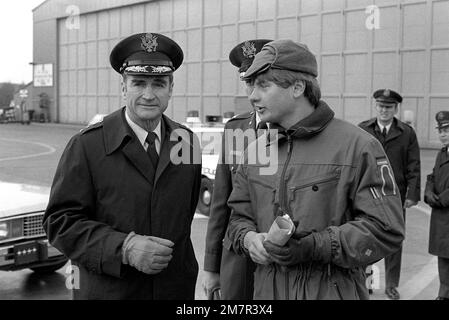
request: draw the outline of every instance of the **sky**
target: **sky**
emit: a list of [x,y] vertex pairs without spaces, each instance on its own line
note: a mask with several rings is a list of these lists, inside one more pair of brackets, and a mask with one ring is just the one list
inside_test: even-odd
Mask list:
[[0,41],[1,45],[0,56],[0,61],[1,65],[0,72],[0,82],[29,83],[32,79],[32,66],[28,63],[32,61],[33,28],[32,10],[45,0],[0,0]]

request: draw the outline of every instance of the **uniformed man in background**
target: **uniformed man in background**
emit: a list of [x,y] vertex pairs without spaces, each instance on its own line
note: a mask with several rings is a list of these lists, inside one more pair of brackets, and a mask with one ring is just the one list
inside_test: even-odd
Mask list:
[[[240,152],[244,150],[235,150],[236,145],[230,151],[228,142],[224,140],[220,157],[221,161],[217,166],[215,180],[214,189],[206,238],[206,248],[204,264],[204,270],[203,287],[206,295],[210,297],[214,290],[221,288],[221,299],[226,300],[250,300],[253,296],[253,279],[254,265],[250,259],[238,255],[233,252],[229,239],[226,233],[231,209],[227,205],[227,201],[232,189],[232,180],[238,163],[238,159],[229,163],[227,155],[233,152]],[[232,64],[237,67],[240,74],[244,74],[251,64],[256,53],[260,51],[264,44],[272,40],[256,39],[242,42],[233,48],[229,54],[229,58]],[[266,123],[261,123],[256,112],[252,111],[234,117],[225,124],[225,131],[239,129],[243,131],[267,128]],[[247,94],[251,94],[251,87],[246,86]]]
[[[377,138],[381,143],[390,161],[393,170],[396,183],[400,193],[403,207],[404,221],[406,209],[416,205],[420,199],[420,151],[416,135],[413,128],[395,117],[398,112],[398,106],[403,100],[400,94],[390,89],[379,89],[374,92],[375,105],[377,117],[370,119],[359,124],[359,126]],[[386,285],[385,292],[388,297],[395,300],[401,298],[397,288],[399,285],[401,265],[402,246],[398,251],[385,258],[385,277]]]
[[[198,267],[190,237],[192,221],[198,200],[201,176],[201,161],[199,149],[191,146],[199,146],[196,136],[188,129],[173,121],[163,114],[167,107],[173,91],[173,73],[183,62],[183,52],[177,43],[164,35],[153,33],[139,33],[123,39],[113,49],[110,55],[110,64],[122,77],[121,90],[126,106],[105,117],[102,122],[93,125],[74,136],[69,142],[60,160],[53,183],[49,202],[44,218],[43,225],[51,244],[65,254],[80,271],[80,287],[72,292],[75,299],[194,299]],[[194,157],[179,165],[171,157],[171,151],[178,143]],[[175,139],[181,137],[181,132],[189,137],[189,141]]]

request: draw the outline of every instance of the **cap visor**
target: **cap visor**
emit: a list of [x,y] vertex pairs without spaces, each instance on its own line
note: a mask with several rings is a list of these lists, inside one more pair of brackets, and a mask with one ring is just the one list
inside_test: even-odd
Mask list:
[[150,76],[162,76],[169,75],[173,74],[173,71],[167,72],[132,72],[125,71],[124,74],[129,75],[133,75]]
[[437,126],[436,129],[440,129],[444,128],[449,127],[449,123],[444,123],[442,124]]

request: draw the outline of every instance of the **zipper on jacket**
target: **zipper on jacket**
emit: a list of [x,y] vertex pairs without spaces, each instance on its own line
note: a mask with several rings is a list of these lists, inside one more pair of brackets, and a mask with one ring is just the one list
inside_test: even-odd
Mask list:
[[287,196],[285,193],[286,186],[284,181],[285,177],[286,170],[290,161],[292,152],[292,140],[291,135],[287,134],[287,158],[284,164],[284,166],[280,179],[280,186],[279,197],[281,201],[280,215],[287,214],[291,217],[292,217],[289,211],[288,206]]
[[294,191],[305,188],[318,184],[321,184],[335,180],[339,179],[338,178],[338,176],[336,173],[335,175],[326,179],[320,180],[296,187],[290,189],[293,191]]
[[[279,196],[281,204],[280,215],[287,214],[292,217],[289,211],[288,206],[287,195],[285,194],[286,186],[284,182],[285,175],[287,167],[290,161],[292,150],[292,140],[291,135],[287,134],[287,158],[284,164],[284,167],[281,175],[280,182],[280,189]],[[289,272],[287,267],[285,267],[285,299],[289,301]]]
[[336,281],[333,281],[332,278],[331,265],[330,263],[326,266],[328,266],[327,270],[328,280],[334,288],[340,300],[344,300],[339,287]]
[[337,283],[338,282],[333,282],[333,284],[340,299],[340,300],[344,300],[339,287]]

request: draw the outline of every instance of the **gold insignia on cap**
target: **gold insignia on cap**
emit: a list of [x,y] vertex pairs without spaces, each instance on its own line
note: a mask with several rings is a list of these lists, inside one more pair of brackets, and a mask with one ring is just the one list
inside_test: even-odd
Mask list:
[[247,58],[254,58],[255,54],[256,54],[256,50],[254,42],[246,41],[242,47],[241,47],[243,51],[243,55]]
[[172,71],[172,69],[166,66],[151,66],[153,74],[154,73],[163,73]]
[[157,40],[157,36],[154,35],[150,33],[148,33],[141,37],[141,46],[144,50],[148,52],[152,52],[156,51],[158,45]]
[[438,121],[440,121],[444,120],[444,116],[443,112],[439,112],[437,116]]
[[391,90],[388,89],[384,90],[383,94],[385,97],[389,97],[390,95],[390,91]]
[[125,69],[126,72],[133,72],[142,73],[146,73],[148,72],[147,67],[148,66],[130,66]]

